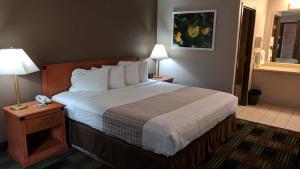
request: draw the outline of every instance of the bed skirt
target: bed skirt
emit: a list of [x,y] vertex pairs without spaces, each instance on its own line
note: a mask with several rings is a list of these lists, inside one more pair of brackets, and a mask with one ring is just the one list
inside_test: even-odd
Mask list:
[[178,152],[173,156],[167,157],[148,151],[136,146],[127,143],[117,138],[106,135],[103,133],[84,124],[69,119],[68,125],[69,135],[69,143],[79,147],[95,155],[100,159],[117,169],[196,169],[205,158],[211,153],[219,147],[222,143],[233,135],[235,130],[235,113],[224,120],[208,132],[196,140],[191,143],[184,149]]

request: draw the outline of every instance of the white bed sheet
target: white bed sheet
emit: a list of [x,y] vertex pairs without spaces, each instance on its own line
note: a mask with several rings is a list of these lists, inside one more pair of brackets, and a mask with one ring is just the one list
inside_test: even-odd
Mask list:
[[[159,116],[149,120],[144,126],[143,129],[142,144],[144,149],[149,150],[158,154],[162,154],[166,156],[172,156],[185,147],[194,140],[204,134],[230,115],[234,113],[237,107],[237,98],[231,94],[220,92],[218,93],[168,113]],[[52,99],[65,105],[67,112],[69,118],[87,125],[98,130],[103,131],[102,120],[103,113],[110,108],[121,105],[135,102],[146,98],[173,91],[186,86],[175,84],[149,80],[151,81],[119,89],[113,89],[103,93],[95,92],[63,92],[52,97]]]

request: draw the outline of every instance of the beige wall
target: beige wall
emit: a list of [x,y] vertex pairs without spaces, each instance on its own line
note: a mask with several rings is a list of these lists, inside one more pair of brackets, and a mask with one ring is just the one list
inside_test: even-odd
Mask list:
[[[267,4],[268,0],[250,0],[226,1],[226,3],[214,0],[211,1],[207,0],[202,1],[190,0],[185,1],[175,0],[158,0],[158,22],[157,37],[158,43],[163,43],[167,49],[171,59],[162,61],[161,68],[161,73],[175,77],[175,82],[190,85],[204,87],[231,92],[234,82],[233,78],[235,69],[235,53],[236,48],[235,44],[237,37],[240,9],[240,3],[243,2],[245,6],[246,6],[256,9],[256,21],[255,25],[254,38],[259,37],[263,37],[265,28],[265,23],[267,8]],[[194,50],[187,50],[171,49],[172,25],[172,11],[194,10],[197,9],[218,9],[216,40],[216,50],[213,52],[206,52]],[[254,61],[254,53],[253,53],[251,65],[251,74]],[[249,89],[251,86],[251,80],[250,78]]]
[[256,88],[262,90],[262,94],[260,100],[262,102],[281,105],[285,106],[300,107],[300,74],[285,73],[277,72],[263,71],[259,71],[255,70],[253,76],[253,88]]
[[[240,0],[181,0],[158,0],[157,32],[157,42],[164,44],[171,59],[162,61],[161,66],[161,74],[175,77],[175,82],[183,84],[202,87],[215,89],[228,92],[232,92],[232,89],[235,67],[236,43],[238,30],[238,21],[240,4]],[[204,9],[217,9],[216,39],[215,40],[215,51],[211,52],[195,50],[179,49],[171,49],[172,31],[172,12],[176,11],[201,10]]]
[[265,25],[267,9],[268,0],[242,0],[243,4],[248,7],[256,9],[256,19],[255,26],[254,37],[262,37],[264,35]]

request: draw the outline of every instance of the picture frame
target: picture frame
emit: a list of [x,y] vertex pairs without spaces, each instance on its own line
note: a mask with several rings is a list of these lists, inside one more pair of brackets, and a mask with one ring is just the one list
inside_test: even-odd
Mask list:
[[214,51],[215,47],[216,22],[217,20],[217,12],[216,8],[211,10],[201,10],[189,11],[173,12],[172,27],[173,30],[171,48],[176,49],[187,49],[207,51]]

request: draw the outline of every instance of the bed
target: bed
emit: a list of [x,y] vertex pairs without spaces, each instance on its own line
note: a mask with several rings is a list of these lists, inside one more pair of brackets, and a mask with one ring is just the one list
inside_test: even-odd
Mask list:
[[[137,61],[138,57],[128,57],[124,58],[113,58],[90,61],[56,64],[44,65],[42,71],[44,94],[65,105],[66,113],[68,120],[69,141],[71,145],[81,150],[93,155],[97,158],[105,162],[114,168],[123,169],[196,169],[203,160],[222,143],[234,133],[235,127],[235,110],[237,105],[237,101],[236,97],[226,93],[205,89],[187,87],[182,85],[153,81],[152,80],[123,88],[110,90],[104,93],[88,92],[73,93],[68,91],[72,71],[76,68],[84,68],[99,67],[103,65],[114,65],[121,61]],[[137,125],[133,126],[130,116],[135,117],[137,114],[146,118],[140,127]],[[124,112],[126,112],[125,122],[113,123],[117,120],[124,116]],[[115,135],[114,131],[118,131],[119,135]],[[150,114],[158,114],[155,116],[150,116]],[[117,116],[120,111],[121,116]]]

